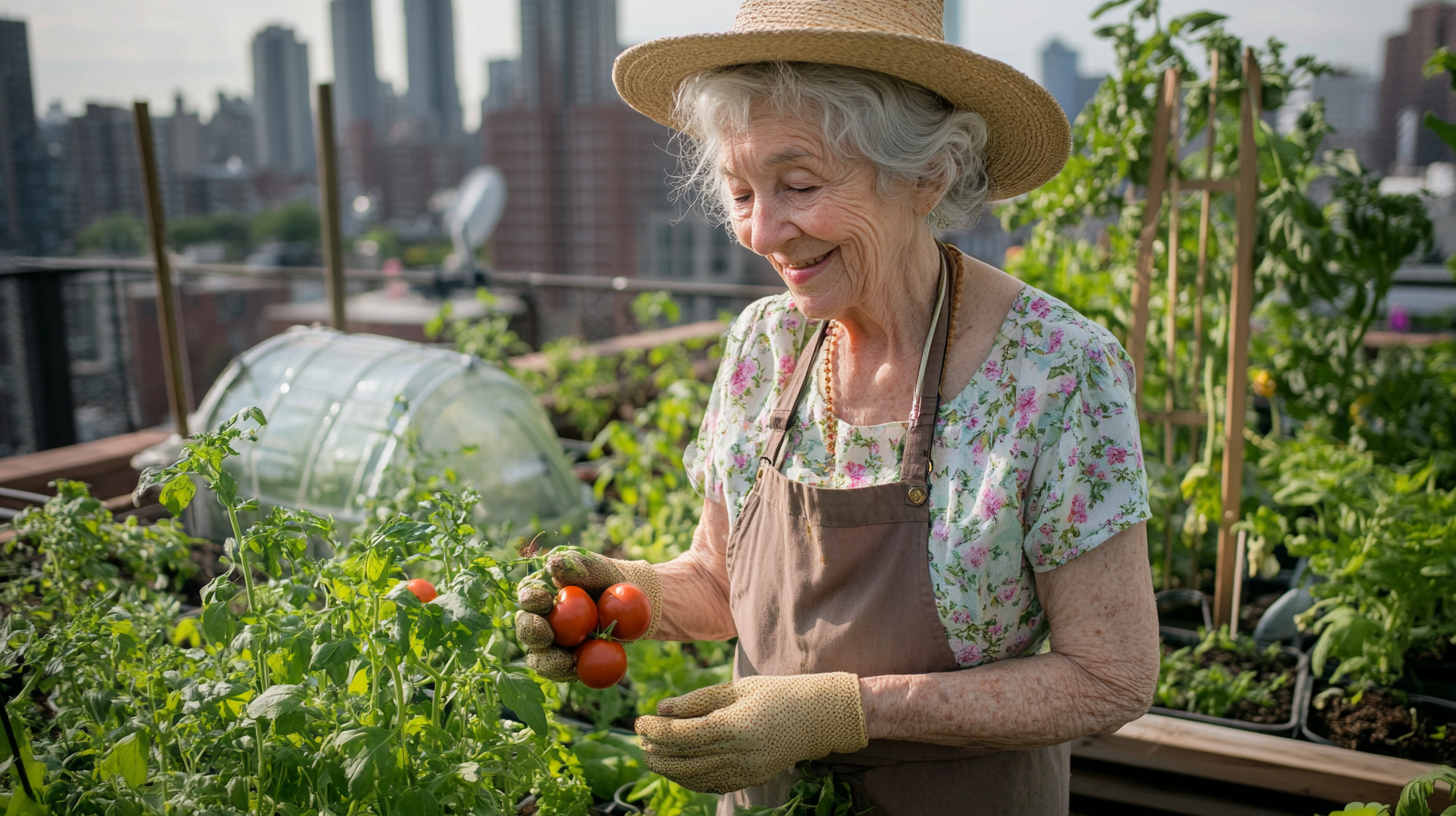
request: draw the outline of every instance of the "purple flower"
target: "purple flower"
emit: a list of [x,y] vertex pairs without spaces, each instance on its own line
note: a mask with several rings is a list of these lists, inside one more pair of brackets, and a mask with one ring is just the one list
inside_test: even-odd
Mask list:
[[1004,504],[1004,500],[999,491],[990,487],[986,487],[982,492],[980,498],[981,511],[980,514],[983,520],[988,520],[992,519]]
[[1118,446],[1112,446],[1107,449],[1105,453],[1105,457],[1109,463],[1116,465],[1122,464],[1126,461],[1127,453],[1125,448]]
[[1074,446],[1072,450],[1069,454],[1066,461],[1069,468],[1076,467],[1079,455],[1079,446]]
[[951,531],[951,527],[944,515],[936,520],[932,527],[932,535],[937,539],[943,541],[948,540]]
[[1060,392],[1066,395],[1070,395],[1076,389],[1077,381],[1074,376],[1069,374],[1063,377],[1060,386]]
[[746,454],[734,454],[734,462],[735,468],[741,470],[747,467],[749,459]]
[[1004,602],[1009,603],[1015,599],[1017,592],[1017,588],[1014,586],[1009,586],[1002,589],[999,594],[1000,599]]
[[846,463],[845,470],[850,480],[850,486],[853,488],[861,487],[867,482],[869,477],[868,470],[861,464],[854,462]]
[[1411,320],[1409,312],[1403,307],[1398,305],[1390,307],[1388,318],[1390,329],[1396,332],[1406,332],[1410,330],[1411,324]]
[[1054,353],[1060,350],[1062,346],[1064,337],[1064,333],[1059,327],[1051,332],[1048,345],[1048,352]]
[[757,361],[750,359],[738,360],[730,379],[730,390],[734,396],[741,396],[751,383],[751,379],[758,371]]
[[797,367],[795,358],[790,355],[782,355],[777,362],[777,383],[781,386],[785,386]]
[[1054,536],[1055,531],[1049,523],[1044,523],[1038,528],[1038,532],[1043,536],[1049,540]]
[[965,625],[970,623],[971,621],[969,614],[964,610],[959,610],[952,614],[952,622],[959,625]]
[[1037,396],[1035,388],[1029,388],[1017,397],[1015,410],[1019,415],[1017,423],[1018,430],[1023,430],[1028,426],[1035,414]]
[[1078,524],[1082,524],[1086,523],[1088,518],[1085,498],[1081,494],[1073,497],[1069,516],[1069,520],[1073,523]]
[[1001,623],[996,623],[991,626],[989,630],[990,635],[994,637],[999,635],[1003,632],[1003,627]]
[[998,361],[992,359],[985,362],[985,369],[988,376],[993,379],[999,379],[1003,373],[1003,369]]
[[1030,309],[1039,317],[1044,319],[1050,314],[1050,306],[1047,300],[1039,297],[1030,304]]
[[989,554],[989,548],[983,544],[976,544],[966,550],[963,555],[962,559],[964,564],[973,569],[979,570],[984,566]]
[[967,644],[955,654],[956,659],[959,664],[965,665],[979,662],[982,658],[982,652],[980,647],[974,644]]
[[1030,636],[1028,633],[1023,632],[1018,634],[1013,643],[1013,649],[1019,651],[1025,648],[1029,644]]

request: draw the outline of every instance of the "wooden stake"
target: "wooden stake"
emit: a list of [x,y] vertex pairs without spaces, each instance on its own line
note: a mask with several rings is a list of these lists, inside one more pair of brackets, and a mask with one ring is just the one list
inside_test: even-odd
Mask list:
[[1262,84],[1260,72],[1252,50],[1246,48],[1243,60],[1245,87],[1241,108],[1240,165],[1236,212],[1237,220],[1236,262],[1231,286],[1228,361],[1226,385],[1225,442],[1222,476],[1222,515],[1219,521],[1218,555],[1215,589],[1215,625],[1230,624],[1234,611],[1234,589],[1240,578],[1236,573],[1236,538],[1231,527],[1239,520],[1242,486],[1250,313],[1253,294],[1253,245],[1255,238],[1255,209],[1258,191],[1257,145],[1255,138]]
[[327,271],[326,287],[331,309],[331,326],[340,331],[347,331],[346,312],[346,288],[343,269],[343,254],[334,115],[331,83],[321,83],[317,89],[318,127],[318,176],[321,199],[321,224],[324,264]]
[[[1201,197],[1198,255],[1194,304],[1194,331],[1191,379],[1191,392],[1197,395],[1203,366],[1204,304],[1212,195],[1212,189],[1204,188]],[[1211,52],[1209,78],[1207,134],[1203,177],[1205,181],[1211,181],[1216,143],[1217,94],[1216,87],[1219,74],[1219,51]],[[1190,456],[1194,455],[1198,448],[1199,429],[1193,426],[1190,430]],[[1195,395],[1195,409],[1199,406]]]
[[1177,71],[1170,68],[1165,74],[1156,103],[1150,175],[1147,188],[1145,211],[1139,241],[1139,253],[1133,293],[1134,309],[1134,321],[1128,338],[1127,349],[1132,360],[1136,385],[1136,405],[1141,412],[1147,339],[1148,311],[1152,267],[1154,263],[1153,244],[1157,230],[1163,196],[1167,180],[1167,151],[1170,109],[1178,88]]
[[166,223],[160,186],[153,131],[147,101],[133,103],[151,251],[154,259],[154,277],[164,366],[170,406],[178,435],[184,439],[189,436],[188,417],[191,401],[186,366],[185,344],[178,329],[180,318],[166,241]]
[[1180,96],[1175,92],[1168,101],[1171,127],[1172,167],[1168,174],[1170,191],[1166,303],[1164,326],[1166,385],[1164,400],[1164,411],[1168,418],[1164,420],[1164,464],[1171,468],[1175,461],[1176,431],[1171,418],[1176,406],[1177,381],[1176,376],[1176,313],[1178,301],[1178,273],[1180,238],[1180,176],[1179,168],[1181,127],[1180,118]]

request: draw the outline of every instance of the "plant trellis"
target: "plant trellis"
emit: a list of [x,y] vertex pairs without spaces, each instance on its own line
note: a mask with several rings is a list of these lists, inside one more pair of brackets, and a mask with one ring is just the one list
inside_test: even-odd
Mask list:
[[[1236,254],[1230,289],[1229,351],[1225,387],[1224,444],[1214,606],[1215,625],[1231,625],[1236,617],[1238,544],[1233,528],[1239,517],[1242,481],[1250,316],[1253,294],[1253,255],[1258,184],[1258,166],[1255,129],[1260,107],[1261,73],[1252,49],[1245,49],[1237,178],[1212,179],[1217,98],[1212,85],[1208,94],[1209,118],[1204,179],[1181,179],[1176,154],[1170,166],[1169,144],[1176,153],[1180,144],[1180,104],[1182,82],[1176,67],[1165,72],[1156,105],[1151,171],[1139,243],[1139,255],[1133,293],[1134,319],[1127,346],[1134,367],[1140,415],[1147,421],[1163,425],[1165,463],[1172,466],[1178,427],[1190,428],[1190,452],[1197,449],[1198,426],[1210,425],[1209,433],[1217,433],[1211,422],[1213,407],[1189,409],[1177,408],[1176,369],[1176,310],[1179,281],[1179,210],[1182,194],[1196,192],[1202,194],[1194,303],[1194,378],[1203,368],[1203,320],[1212,194],[1232,193],[1236,200]],[[1168,243],[1166,313],[1163,321],[1167,383],[1163,404],[1159,410],[1143,411],[1143,392],[1155,241],[1165,194],[1171,211]],[[1171,524],[1166,525],[1164,576],[1168,580],[1172,546]],[[1218,77],[1218,53],[1213,52],[1211,77]]]

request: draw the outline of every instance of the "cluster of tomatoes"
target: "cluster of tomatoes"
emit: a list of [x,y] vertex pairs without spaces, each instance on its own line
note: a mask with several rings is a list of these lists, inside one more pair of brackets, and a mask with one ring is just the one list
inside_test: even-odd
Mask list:
[[647,633],[651,618],[651,604],[645,593],[635,584],[624,582],[610,586],[602,592],[596,601],[581,587],[567,586],[556,594],[552,610],[545,616],[555,634],[555,644],[568,650],[574,650],[576,674],[581,683],[592,689],[606,689],[621,681],[627,672],[627,657],[622,643],[638,639]]

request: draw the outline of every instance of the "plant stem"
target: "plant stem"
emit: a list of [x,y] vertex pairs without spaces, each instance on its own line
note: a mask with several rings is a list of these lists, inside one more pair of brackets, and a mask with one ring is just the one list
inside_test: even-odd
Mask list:
[[[224,504],[234,535],[244,579],[246,595],[250,611],[258,615],[258,607],[250,561],[235,507],[229,504]],[[258,768],[256,785],[257,789],[257,816],[263,816],[265,761],[262,726],[256,719],[254,725]],[[258,669],[259,693],[265,692],[270,685],[268,675],[264,644],[254,644],[254,651]]]

